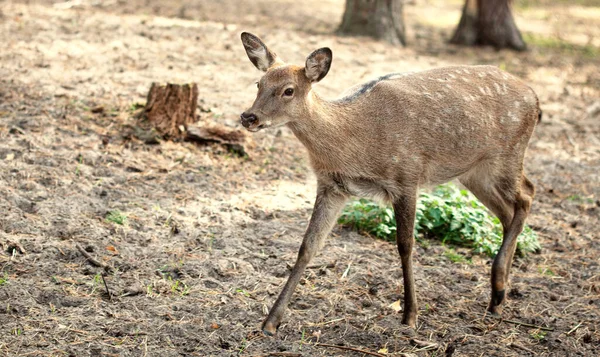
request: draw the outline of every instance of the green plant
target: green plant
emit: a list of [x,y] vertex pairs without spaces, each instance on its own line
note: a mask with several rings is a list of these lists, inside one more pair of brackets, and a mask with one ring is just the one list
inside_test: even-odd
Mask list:
[[547,333],[546,331],[536,330],[532,332],[531,331],[530,336],[533,338],[539,341],[543,340],[546,337]]
[[451,261],[455,263],[469,263],[469,260],[464,256],[458,253],[453,249],[448,249],[444,252],[444,256],[445,256]]
[[90,294],[94,294],[96,292],[97,288],[101,286],[102,282],[102,278],[101,274],[96,274],[93,278],[91,283],[90,284],[92,288]]
[[[416,207],[415,234],[417,238],[426,237],[438,239],[445,243],[469,247],[477,253],[483,253],[493,257],[496,253],[502,241],[502,227],[498,218],[491,216],[486,208],[471,194],[466,190],[462,190],[452,184],[437,186],[431,193],[421,193]],[[386,240],[395,240],[396,223],[392,209],[366,200],[360,199],[349,204],[344,210],[339,220],[341,224]],[[541,249],[536,234],[530,227],[526,226],[518,239],[517,250],[519,254],[523,254]]]
[[344,210],[338,221],[342,225],[350,227],[358,231],[372,235],[382,239],[391,240],[395,239],[396,225],[393,210],[388,207],[384,207],[376,203],[364,199],[360,199],[349,203]]
[[124,213],[119,210],[115,210],[111,211],[107,214],[106,219],[108,222],[112,222],[116,224],[123,225],[126,223],[127,217]]
[[134,112],[137,111],[137,110],[145,107],[145,105],[144,103],[134,102],[136,103],[132,103],[128,109],[130,112]]
[[174,294],[179,293],[181,297],[188,295],[190,291],[190,289],[183,281],[179,280],[173,280],[170,276],[168,279],[171,283],[171,293]]
[[238,293],[239,293],[245,296],[246,297],[250,297],[250,293],[244,290],[245,289],[238,288],[235,290],[237,294]]
[[0,275],[0,286],[4,285],[8,283],[8,276],[5,272],[1,277]]

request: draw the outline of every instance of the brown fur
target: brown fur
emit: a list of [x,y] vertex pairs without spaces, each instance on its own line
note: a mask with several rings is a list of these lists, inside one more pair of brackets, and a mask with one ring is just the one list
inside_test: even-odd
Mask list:
[[[296,284],[304,269],[321,245],[349,195],[376,197],[393,203],[399,228],[397,240],[403,268],[405,291],[404,323],[416,325],[416,298],[412,269],[413,230],[416,198],[420,186],[442,183],[457,178],[499,217],[504,227],[504,242],[492,267],[492,295],[489,311],[500,313],[517,236],[521,231],[534,195],[534,185],[523,175],[523,157],[540,112],[537,95],[519,79],[492,66],[456,66],[406,74],[390,75],[356,88],[354,93],[334,101],[325,100],[312,90],[312,84],[325,76],[331,62],[331,50],[322,48],[309,55],[306,67],[287,65],[275,57],[260,82],[257,98],[249,112],[259,120],[251,125],[241,120],[249,130],[287,124],[308,150],[312,166],[317,176],[319,188],[315,209],[294,269],[284,289],[263,326],[263,332],[274,333]],[[282,94],[288,88],[293,88],[294,94],[291,98]],[[242,39],[247,49],[247,38],[254,35],[243,34]],[[256,53],[273,53],[259,48]]]

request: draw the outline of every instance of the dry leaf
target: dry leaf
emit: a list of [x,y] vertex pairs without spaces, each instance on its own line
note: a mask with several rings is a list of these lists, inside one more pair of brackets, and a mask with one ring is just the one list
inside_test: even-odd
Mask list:
[[312,333],[312,336],[316,338],[317,339],[317,343],[320,338],[322,333],[321,330],[317,330]]
[[400,301],[400,300],[397,301],[389,305],[389,309],[390,308],[397,312],[402,311],[402,307]]
[[380,348],[382,349],[378,350],[378,353],[385,354],[389,353],[388,352],[388,349],[386,348]]
[[118,252],[116,248],[114,246],[110,245],[106,247],[107,250],[115,254],[118,254]]
[[216,329],[220,328],[220,326],[216,323],[213,322],[211,325],[211,328]]

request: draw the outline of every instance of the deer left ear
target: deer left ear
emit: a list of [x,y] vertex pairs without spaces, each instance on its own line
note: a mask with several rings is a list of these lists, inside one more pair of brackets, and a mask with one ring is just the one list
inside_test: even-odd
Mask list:
[[317,82],[324,78],[327,74],[330,68],[332,61],[332,53],[331,49],[324,47],[326,48],[321,48],[313,52],[307,57],[305,67],[305,74],[308,79],[312,82]]

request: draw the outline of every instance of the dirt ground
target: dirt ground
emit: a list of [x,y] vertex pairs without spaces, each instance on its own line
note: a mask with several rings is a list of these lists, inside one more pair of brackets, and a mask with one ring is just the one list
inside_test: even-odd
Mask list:
[[[454,47],[445,43],[460,15],[461,1],[415,0],[405,5],[409,47],[399,48],[365,38],[334,36],[345,1],[140,1],[3,1],[0,5],[0,355],[15,356],[363,356],[367,354],[315,344],[341,345],[389,356],[598,356],[600,345],[600,4],[582,0],[568,7],[565,1],[517,1],[517,22],[532,47],[527,53]],[[400,264],[394,244],[377,240],[337,227],[299,286],[276,338],[263,337],[258,328],[286,279],[311,211],[315,185],[303,148],[287,128],[246,135],[247,159],[233,155],[221,146],[183,142],[149,145],[135,138],[135,110],[153,82],[198,82],[200,123],[216,123],[239,128],[238,115],[252,104],[260,74],[249,62],[238,38],[241,30],[256,33],[285,60],[300,64],[313,49],[325,46],[333,48],[334,60],[331,71],[316,90],[332,98],[350,85],[390,72],[411,71],[453,64],[495,64],[524,79],[537,91],[545,115],[529,146],[525,168],[538,190],[528,223],[538,232],[543,248],[540,253],[515,259],[505,317],[514,323],[482,318],[489,299],[490,258],[473,255],[470,264],[453,263],[444,256],[446,247],[435,241],[416,247],[415,268],[420,314],[417,330],[406,328],[390,305],[403,297]],[[77,247],[113,269],[104,279],[112,294],[108,295],[101,276],[102,269],[90,264]],[[123,226],[106,219],[115,209],[127,216]]]

